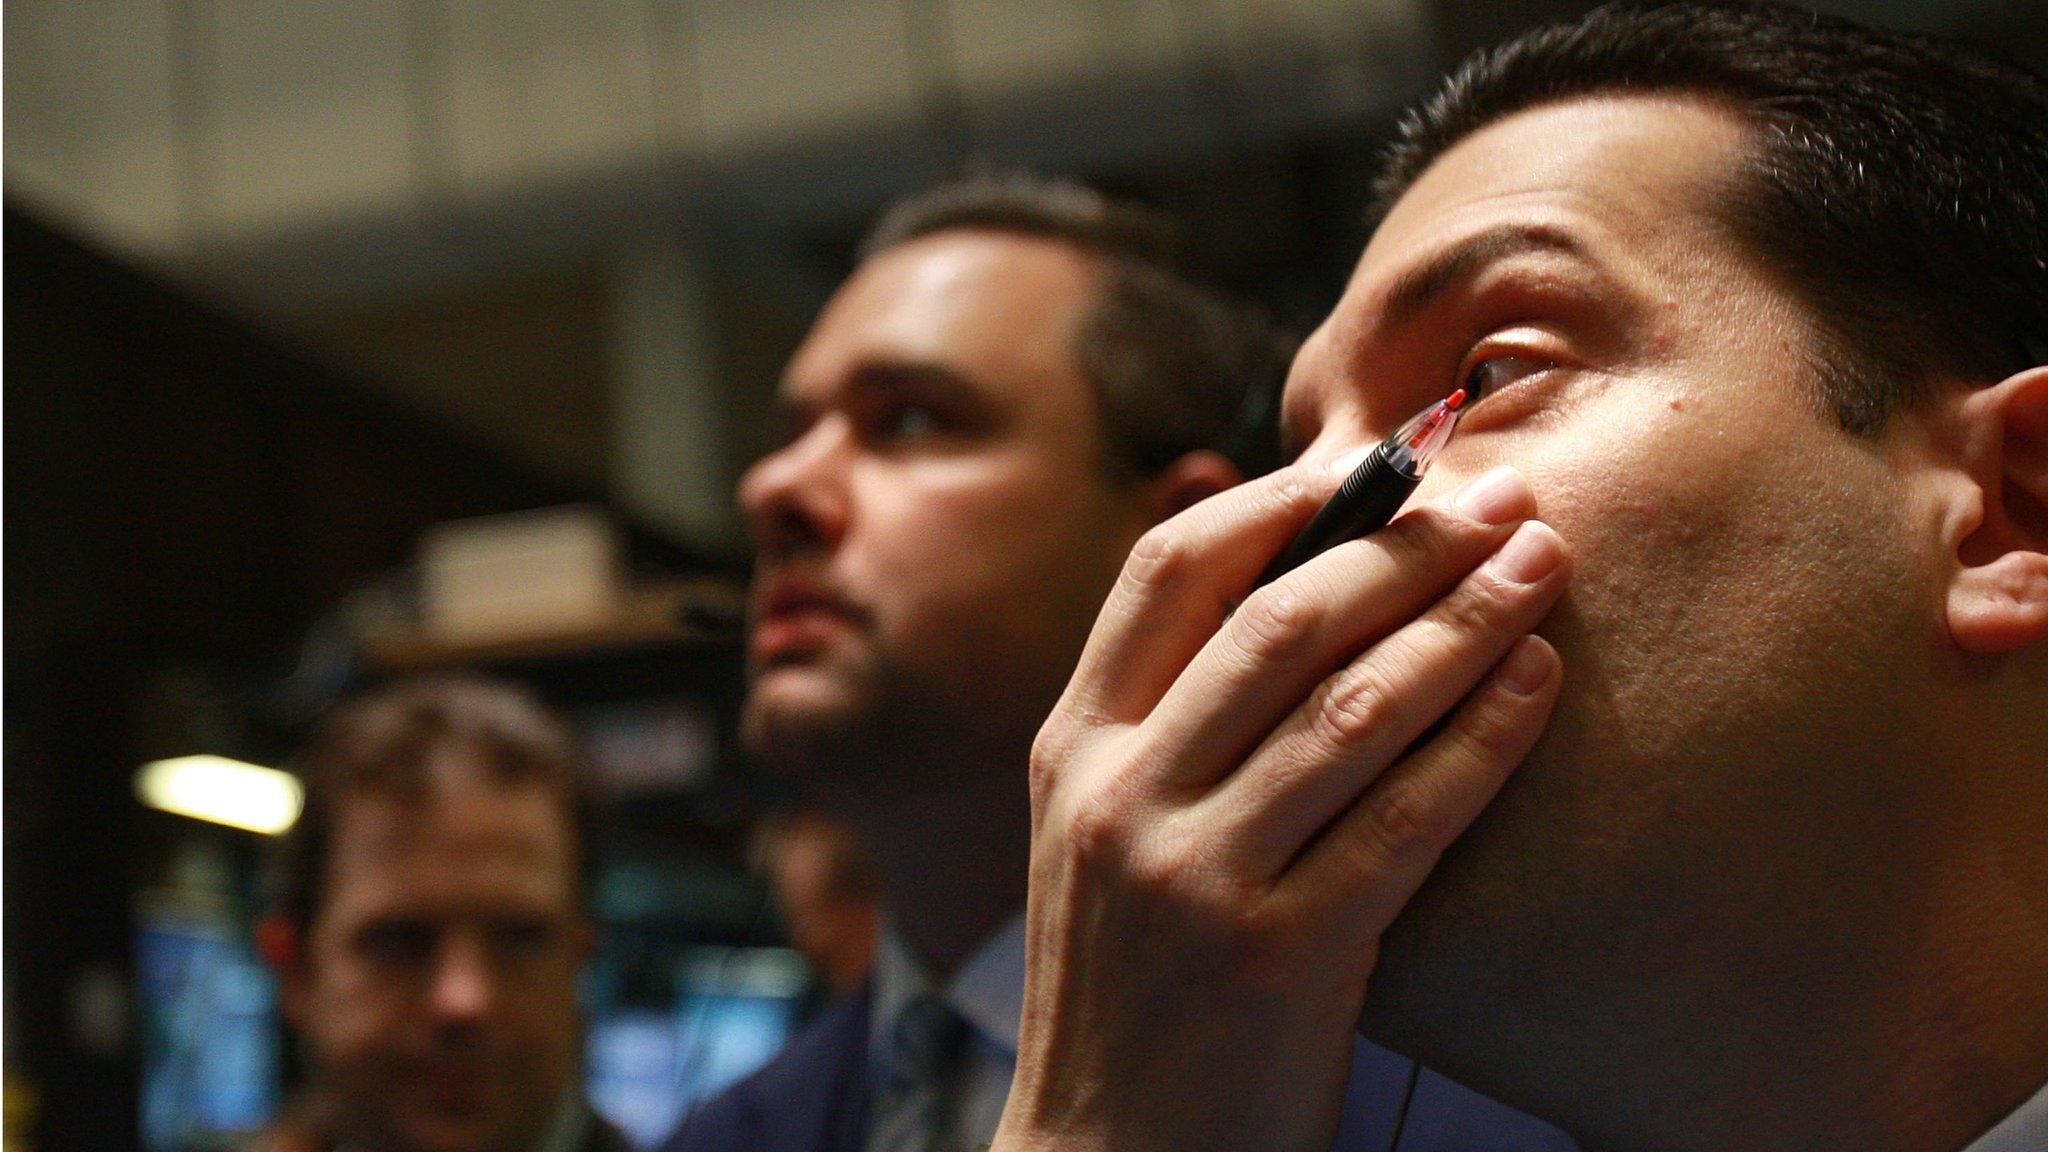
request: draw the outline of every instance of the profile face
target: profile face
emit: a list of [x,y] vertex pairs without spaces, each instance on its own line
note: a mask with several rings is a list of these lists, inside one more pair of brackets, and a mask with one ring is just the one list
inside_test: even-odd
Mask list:
[[787,369],[781,396],[795,423],[795,438],[748,471],[739,493],[758,551],[748,650],[751,689],[744,713],[748,740],[768,761],[786,769],[820,755],[841,769],[874,739],[908,739],[936,724],[975,724],[1029,738],[1071,671],[1097,608],[1143,524],[1133,494],[1106,474],[1096,399],[1074,360],[1075,339],[1096,287],[1090,260],[1060,241],[956,229],[909,241],[867,260],[830,302]]
[[343,1142],[435,1152],[501,1152],[530,1148],[573,1091],[581,1041],[575,979],[589,942],[578,899],[573,839],[559,798],[540,788],[498,788],[480,785],[414,799],[375,795],[348,796],[336,812],[322,898],[298,962],[286,971],[286,1005],[344,1122]]
[[1920,747],[1940,703],[1926,694],[1943,651],[1932,534],[1915,534],[1931,507],[1910,479],[1911,412],[1877,439],[1851,437],[1827,416],[1812,385],[1810,312],[1737,247],[1713,216],[1714,197],[1747,153],[1745,128],[1733,115],[1690,99],[1634,96],[1564,101],[1509,116],[1462,140],[1422,173],[1377,231],[1336,311],[1305,346],[1288,384],[1286,420],[1310,460],[1377,439],[1410,413],[1477,377],[1487,389],[1426,481],[1425,500],[1503,462],[1529,476],[1543,518],[1569,541],[1576,571],[1562,601],[1540,629],[1564,658],[1563,697],[1539,745],[1390,932],[1367,1007],[1367,1030],[1482,1088],[1513,1067],[1517,1019],[1562,1027],[1563,1002],[1654,1003],[1658,966],[1682,963],[1709,935],[1731,966],[1771,964],[1772,927],[1804,915],[1830,867],[1882,869],[1868,799],[1910,778],[1902,750]]

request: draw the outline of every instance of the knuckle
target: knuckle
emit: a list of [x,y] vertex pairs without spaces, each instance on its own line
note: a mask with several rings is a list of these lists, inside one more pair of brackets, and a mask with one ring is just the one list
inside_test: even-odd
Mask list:
[[1229,634],[1232,644],[1255,664],[1283,661],[1306,647],[1321,621],[1322,613],[1317,605],[1284,582],[1266,586],[1245,600],[1230,619]]
[[1390,788],[1372,799],[1369,811],[1369,830],[1381,856],[1392,859],[1405,858],[1415,853],[1438,849],[1438,804],[1432,790],[1411,780]]
[[1086,745],[1088,725],[1074,715],[1068,701],[1063,699],[1041,726],[1033,739],[1028,762],[1030,779],[1035,788],[1041,786],[1048,790],[1057,785],[1066,768],[1080,758]]
[[1514,743],[1520,730],[1520,722],[1528,707],[1528,699],[1510,696],[1502,691],[1487,692],[1462,725],[1456,726],[1455,735],[1470,757],[1491,758],[1501,755]]
[[1028,776],[1034,805],[1042,805],[1058,783],[1071,743],[1063,725],[1054,720],[1048,722],[1035,737],[1029,759]]
[[1126,879],[1133,889],[1149,902],[1175,908],[1180,915],[1204,922],[1213,917],[1212,903],[1199,883],[1194,881],[1199,872],[1181,853],[1167,846],[1155,844],[1131,852],[1125,863]]
[[1137,592],[1154,592],[1170,586],[1179,580],[1190,565],[1191,547],[1171,520],[1150,529],[1138,540],[1127,558],[1121,578],[1128,589]]
[[1301,932],[1301,917],[1299,908],[1269,898],[1244,902],[1235,918],[1239,939],[1251,951],[1262,954],[1288,951]]
[[1121,798],[1115,790],[1098,788],[1074,798],[1064,820],[1066,844],[1071,855],[1080,860],[1094,862],[1121,861],[1128,856],[1132,826]]
[[1325,486],[1319,486],[1309,482],[1309,474],[1300,468],[1290,467],[1271,474],[1270,480],[1273,505],[1279,509],[1287,509],[1318,506],[1329,497],[1331,491]]
[[1041,801],[1059,786],[1079,765],[1103,755],[1114,755],[1120,744],[1113,733],[1114,723],[1091,706],[1086,697],[1075,692],[1069,687],[1033,737],[1027,763],[1034,802]]
[[1443,737],[1445,746],[1441,761],[1444,769],[1462,772],[1478,769],[1506,767],[1509,749],[1509,730],[1504,723],[1473,723],[1478,717],[1468,717],[1467,721],[1446,732]]
[[1145,836],[1132,840],[1124,871],[1133,888],[1155,907],[1170,909],[1176,921],[1200,927],[1208,938],[1223,939],[1240,935],[1246,911],[1254,903],[1241,875],[1216,854],[1210,841],[1202,836],[1185,812],[1148,821]]
[[1464,581],[1440,603],[1437,614],[1440,624],[1459,633],[1469,634],[1489,632],[1502,627],[1512,615],[1520,600],[1513,589],[1498,581],[1476,575]]
[[1461,546],[1470,534],[1470,527],[1465,521],[1442,508],[1424,505],[1401,516],[1386,530],[1390,545],[1405,555],[1402,563],[1426,570],[1436,570],[1451,566],[1461,553]]
[[1451,755],[1455,760],[1471,764],[1495,765],[1506,762],[1528,738],[1529,717],[1541,707],[1540,702],[1527,697],[1512,696],[1502,690],[1485,693],[1445,734],[1451,744]]
[[1391,685],[1380,675],[1367,669],[1358,669],[1327,684],[1320,692],[1312,713],[1312,729],[1322,741],[1337,747],[1348,747],[1362,742],[1390,722],[1396,710]]

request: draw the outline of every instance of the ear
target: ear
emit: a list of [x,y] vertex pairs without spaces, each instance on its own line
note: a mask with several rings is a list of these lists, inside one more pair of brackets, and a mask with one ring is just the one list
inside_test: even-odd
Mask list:
[[2032,368],[1969,395],[1957,409],[1965,462],[1981,504],[1955,519],[1953,546],[1957,567],[1949,585],[1946,610],[1950,634],[1961,649],[1976,653],[2006,653],[2048,642],[2048,366]]
[[1144,482],[1144,506],[1153,523],[1162,522],[1209,497],[1234,487],[1245,480],[1243,473],[1221,453],[1204,449],[1184,454],[1160,473]]
[[281,1006],[286,1019],[295,1022],[300,1018],[307,993],[303,935],[298,927],[284,918],[275,914],[264,916],[255,923],[254,940],[257,953],[278,978],[280,986]]

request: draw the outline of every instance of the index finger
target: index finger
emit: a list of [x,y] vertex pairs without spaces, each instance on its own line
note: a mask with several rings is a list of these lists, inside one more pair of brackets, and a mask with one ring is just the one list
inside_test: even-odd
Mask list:
[[1344,471],[1341,467],[1293,465],[1213,496],[1150,530],[1134,547],[1096,622],[1061,704],[1062,709],[1077,708],[1088,714],[1129,724],[1144,719],[1249,588],[1267,563],[1337,487]]

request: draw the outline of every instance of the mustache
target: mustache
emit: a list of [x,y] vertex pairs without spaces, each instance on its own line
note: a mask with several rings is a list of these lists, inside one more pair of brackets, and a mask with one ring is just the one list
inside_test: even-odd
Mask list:
[[769,572],[757,577],[754,595],[749,599],[749,617],[758,620],[788,612],[821,610],[865,624],[872,616],[864,604],[822,575],[795,569]]

